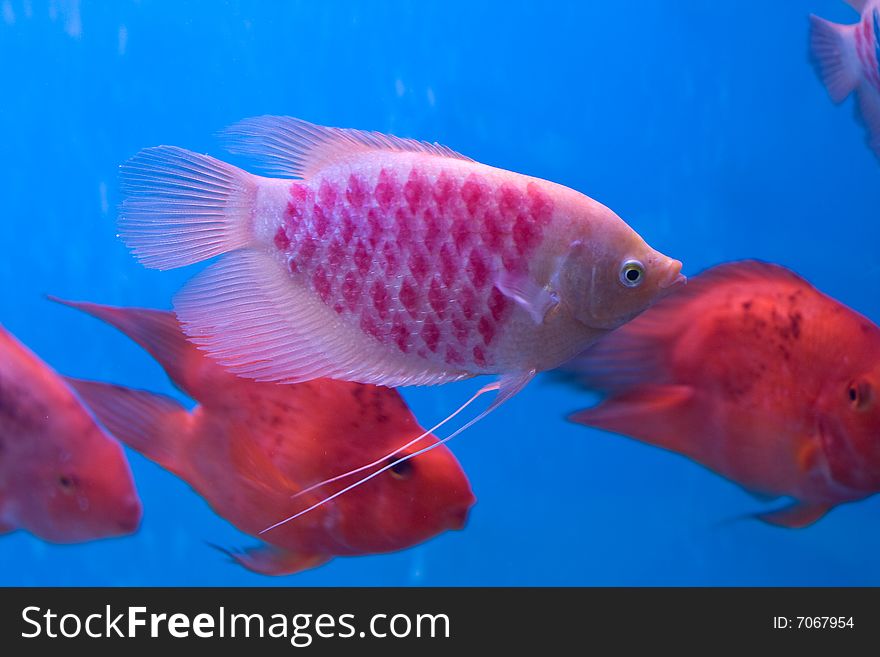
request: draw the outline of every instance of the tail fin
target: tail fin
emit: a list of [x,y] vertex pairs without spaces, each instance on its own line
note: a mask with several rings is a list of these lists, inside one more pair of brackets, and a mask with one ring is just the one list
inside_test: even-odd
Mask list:
[[178,446],[183,445],[190,432],[191,416],[183,406],[169,397],[106,383],[66,378],[67,383],[73,388],[102,424],[120,441],[167,469],[180,474],[183,461]]
[[854,32],[856,26],[836,24],[811,14],[810,45],[811,55],[817,71],[833,102],[840,103],[859,86],[859,69],[854,43]]
[[174,383],[190,396],[194,398],[200,397],[195,389],[198,385],[199,373],[204,366],[212,367],[211,377],[216,378],[225,374],[220,366],[215,364],[193,344],[188,341],[174,313],[169,311],[129,307],[116,307],[86,302],[69,301],[49,296],[51,300],[84,312],[113,326],[142,347],[160,364]]
[[160,146],[143,150],[121,167],[122,187],[126,197],[122,204],[119,222],[120,236],[142,264],[155,269],[171,269],[199,262],[250,244],[250,218],[256,199],[258,177],[211,157],[170,146]]

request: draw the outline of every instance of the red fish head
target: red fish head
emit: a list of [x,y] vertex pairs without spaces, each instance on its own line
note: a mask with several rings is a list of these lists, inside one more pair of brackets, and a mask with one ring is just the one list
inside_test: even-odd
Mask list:
[[[350,547],[361,552],[386,552],[405,548],[421,542],[447,530],[463,528],[475,499],[466,476],[452,452],[443,445],[409,459],[404,458],[439,441],[430,435],[417,444],[385,460],[380,467],[391,466],[375,478],[336,499],[342,539]],[[423,432],[401,401],[404,412],[381,428],[379,434],[373,434],[373,450],[377,455],[390,452]],[[384,390],[388,394],[398,395],[395,391]]]
[[36,466],[37,471],[30,474],[34,489],[31,494],[22,498],[22,517],[28,518],[28,529],[45,540],[60,543],[70,543],[129,534],[134,532],[140,524],[142,510],[123,449],[96,426],[91,426],[88,430],[80,432],[75,437],[77,446],[60,445],[55,457],[43,461]]
[[869,492],[880,491],[880,363],[877,358],[880,353],[880,329],[873,325],[868,325],[873,349],[843,360],[845,368],[833,376],[829,376],[818,405],[821,410],[820,429],[824,451],[829,463],[834,480],[848,487]]
[[681,272],[682,263],[655,251],[624,223],[619,228],[621,234],[608,243],[573,243],[559,274],[559,290],[561,300],[579,321],[594,329],[612,330],[628,321],[686,281]]

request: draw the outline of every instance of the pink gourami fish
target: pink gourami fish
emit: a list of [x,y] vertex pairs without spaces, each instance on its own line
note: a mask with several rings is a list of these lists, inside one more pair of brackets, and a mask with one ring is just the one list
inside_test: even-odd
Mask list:
[[480,164],[443,146],[363,131],[322,127],[292,118],[262,117],[243,121],[227,131],[233,151],[253,156],[277,178],[258,177],[208,156],[165,145],[143,151],[122,167],[125,199],[120,218],[121,236],[143,264],[161,269],[184,266],[226,253],[178,293],[174,307],[188,335],[233,373],[261,380],[293,383],[324,377],[391,386],[445,383],[484,374],[502,375],[496,404],[516,393],[539,371],[555,367],[635,315],[683,279],[680,263],[657,252],[608,208],[562,185]]
[[52,543],[73,543],[134,533],[140,524],[141,506],[123,450],[117,442],[103,432],[60,376],[0,326],[0,534],[21,529]]
[[633,437],[687,456],[763,497],[790,496],[794,504],[759,515],[764,521],[787,527],[804,527],[820,518],[835,505],[868,497],[880,490],[880,329],[866,318],[820,292],[794,273],[775,265],[748,261],[717,266],[693,278],[689,285],[595,345],[570,366],[587,386],[607,394],[601,404],[573,415],[574,421]]
[[[191,412],[169,397],[99,382],[70,380],[105,425],[122,441],[185,480],[223,517],[250,535],[262,534],[265,544],[228,555],[247,568],[264,574],[285,575],[321,565],[335,556],[350,556],[395,551],[415,545],[449,529],[462,529],[474,500],[468,481],[454,455],[443,446],[414,461],[404,459],[406,450],[388,458],[400,442],[422,431],[397,391],[377,386],[325,379],[289,385],[253,381],[230,374],[188,342],[172,312],[63,302],[110,323],[146,349],[164,368],[174,383],[199,403]],[[343,469],[378,459],[386,470],[349,495],[334,500],[298,522],[262,531],[297,508],[311,504],[319,494],[305,487]],[[429,434],[421,443],[435,446],[438,440]]]
[[853,91],[857,92],[859,113],[868,130],[867,142],[874,153],[880,158],[880,0],[847,0],[849,4],[861,14],[860,23],[849,25],[835,24],[813,15],[811,17],[811,51],[818,72],[833,102],[841,104]]

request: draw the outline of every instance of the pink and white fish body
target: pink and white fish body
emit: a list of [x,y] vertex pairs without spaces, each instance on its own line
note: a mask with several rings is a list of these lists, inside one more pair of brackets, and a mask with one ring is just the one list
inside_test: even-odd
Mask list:
[[653,250],[611,210],[584,195],[557,184],[477,163],[444,147],[366,132],[319,127],[293,119],[265,117],[243,122],[231,130],[240,152],[263,157],[275,174],[302,179],[260,178],[214,159],[171,147],[144,150],[125,167],[127,196],[121,221],[123,237],[143,263],[163,269],[180,266],[232,251],[193,280],[175,299],[175,308],[190,337],[233,372],[258,379],[291,382],[327,377],[387,385],[436,384],[491,373],[527,380],[531,374],[557,366],[612,329],[638,314],[682,279],[681,264]]
[[880,156],[880,0],[846,0],[850,5],[860,13],[860,21],[852,25],[835,24],[811,14],[811,52],[819,75],[834,103],[842,103],[853,91],[857,92],[859,112],[868,130],[867,142],[876,155]]

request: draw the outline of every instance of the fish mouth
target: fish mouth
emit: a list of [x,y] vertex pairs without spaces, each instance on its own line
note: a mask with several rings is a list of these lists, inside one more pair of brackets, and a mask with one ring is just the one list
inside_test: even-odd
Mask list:
[[659,284],[660,289],[671,291],[678,286],[686,284],[687,279],[686,276],[681,273],[682,265],[681,261],[673,260],[667,268],[667,272],[662,283]]

